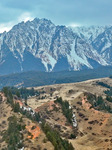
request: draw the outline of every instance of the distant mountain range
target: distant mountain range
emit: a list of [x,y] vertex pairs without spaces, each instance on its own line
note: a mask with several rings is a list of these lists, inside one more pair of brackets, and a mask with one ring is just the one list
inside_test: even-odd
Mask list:
[[111,53],[112,47],[112,26],[98,27],[99,26],[85,27],[71,28],[64,26],[57,26],[53,24],[50,20],[44,19],[40,19],[36,18],[32,21],[27,21],[26,23],[22,22],[14,26],[9,32],[5,32],[0,35],[0,75],[8,74],[27,71],[36,71],[53,72],[66,70],[70,71],[74,71],[86,69],[93,69],[101,66],[105,66],[112,65],[112,51]]

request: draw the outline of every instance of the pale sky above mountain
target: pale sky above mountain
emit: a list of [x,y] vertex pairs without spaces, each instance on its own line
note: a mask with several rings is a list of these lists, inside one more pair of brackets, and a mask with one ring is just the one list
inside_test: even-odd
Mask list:
[[21,21],[34,20],[32,19],[36,17],[39,18],[44,18],[49,19],[54,23],[57,25],[77,26],[100,25],[108,25],[112,24],[112,11],[111,13],[112,5],[112,0],[30,0],[32,1],[26,0],[0,0],[0,32],[7,31],[14,25]]

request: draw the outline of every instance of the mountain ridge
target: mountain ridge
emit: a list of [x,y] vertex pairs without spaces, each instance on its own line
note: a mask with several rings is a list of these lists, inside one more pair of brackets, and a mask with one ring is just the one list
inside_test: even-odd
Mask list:
[[112,33],[112,26],[110,25],[106,26],[95,26],[85,27],[81,27],[71,28],[73,32],[77,33],[80,37],[85,39],[93,48],[93,49],[97,50],[97,51],[105,61],[111,65],[112,65],[111,59],[112,51],[112,43],[111,45],[112,41],[111,37]]
[[70,29],[65,26],[57,26],[53,24],[50,20],[44,19],[40,19],[36,18],[32,21],[22,22],[16,25],[8,32],[4,32],[4,33],[0,35],[0,68],[1,72],[0,73],[1,75],[6,74],[16,73],[18,72],[35,70],[38,71],[45,71],[49,72],[56,71],[61,71],[65,70],[72,71],[81,70],[86,68],[93,69],[99,66],[104,66],[111,65],[111,58],[109,62],[108,60],[107,62],[106,55],[104,58],[102,55],[96,47],[95,48],[96,44],[92,42],[91,45],[86,39],[81,37],[77,33]]

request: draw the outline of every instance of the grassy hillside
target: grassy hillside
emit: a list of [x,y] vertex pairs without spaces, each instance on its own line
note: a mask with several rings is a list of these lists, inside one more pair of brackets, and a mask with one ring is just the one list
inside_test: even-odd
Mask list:
[[[112,103],[111,99],[112,93],[111,89],[112,85],[112,78],[101,78],[103,79],[98,79],[81,82],[70,84],[63,84],[53,85],[31,88],[19,88],[19,89],[12,87],[4,87],[0,93],[0,148],[1,150],[9,148],[12,150],[16,149],[12,147],[23,147],[24,145],[25,150],[32,150],[36,149],[47,150],[73,150],[71,149],[80,150],[96,150],[100,149],[107,150],[111,149],[112,145],[112,138],[111,134],[112,128]],[[18,104],[23,105],[20,108]],[[17,132],[13,131],[17,130]]]

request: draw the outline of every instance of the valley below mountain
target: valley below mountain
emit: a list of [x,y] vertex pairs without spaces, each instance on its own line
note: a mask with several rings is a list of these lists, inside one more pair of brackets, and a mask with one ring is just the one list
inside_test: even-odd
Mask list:
[[110,77],[112,74],[112,67],[110,66],[107,66],[103,67],[99,67],[96,69],[90,69],[78,71],[69,71],[51,72],[46,72],[30,71],[26,72],[18,73],[7,75],[0,76],[0,89],[1,89],[6,86],[13,86],[18,88],[25,87],[31,87],[47,85],[59,84],[66,83],[71,83],[85,81],[91,79],[101,78],[106,77]]

